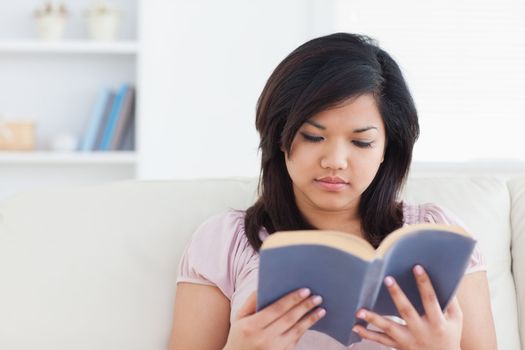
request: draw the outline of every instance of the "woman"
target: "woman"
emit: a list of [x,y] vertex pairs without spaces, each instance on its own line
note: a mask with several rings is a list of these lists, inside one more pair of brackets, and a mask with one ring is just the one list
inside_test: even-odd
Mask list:
[[[277,231],[307,229],[332,229],[363,237],[376,247],[390,232],[404,225],[425,222],[460,224],[448,213],[433,204],[411,205],[399,201],[398,195],[408,173],[414,144],[419,134],[417,114],[413,101],[398,66],[392,58],[368,37],[339,33],[312,40],[300,46],[281,62],[269,79],[258,101],[256,120],[262,154],[260,197],[247,211],[229,211],[211,218],[198,229],[186,250],[180,265],[171,349],[346,349],[326,335],[307,329],[327,313],[322,308],[322,296],[313,296],[305,289],[293,292],[259,312],[255,313],[255,292],[257,284],[258,251],[265,237]],[[452,349],[496,349],[496,344],[485,265],[476,247],[457,294],[445,311],[441,311],[424,267],[415,266],[414,273],[427,314],[421,318],[393,279],[386,277],[385,282],[403,320],[398,322],[366,310],[358,310],[357,316],[369,322],[370,328],[354,327],[364,341],[352,345],[351,349]]]

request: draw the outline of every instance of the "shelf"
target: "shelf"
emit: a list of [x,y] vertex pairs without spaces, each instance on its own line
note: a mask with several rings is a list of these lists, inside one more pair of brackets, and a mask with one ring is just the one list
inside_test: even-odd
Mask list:
[[138,43],[134,41],[98,42],[85,40],[68,40],[53,42],[49,42],[34,40],[0,40],[0,53],[40,53],[63,54],[108,54],[135,55],[138,50]]
[[58,152],[46,151],[22,152],[0,151],[0,165],[12,164],[29,165],[76,165],[80,164],[89,165],[134,165],[136,162],[136,152],[125,151],[111,152]]

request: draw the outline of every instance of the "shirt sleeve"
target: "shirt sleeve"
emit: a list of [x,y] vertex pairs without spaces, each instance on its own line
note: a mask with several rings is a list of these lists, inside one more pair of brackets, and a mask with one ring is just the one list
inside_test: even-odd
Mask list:
[[[434,204],[428,203],[420,206],[420,218],[421,222],[434,223],[450,225],[460,226],[470,233],[474,234],[462,221],[449,211]],[[465,274],[469,274],[474,272],[487,270],[486,263],[483,255],[480,250],[478,242],[476,244],[470,258]]]
[[178,272],[176,283],[184,282],[218,287],[229,300],[235,291],[236,279],[241,273],[240,268],[249,257],[247,253],[249,245],[244,232],[244,212],[230,211],[212,217],[202,224],[194,233],[191,240],[186,247],[179,263]]

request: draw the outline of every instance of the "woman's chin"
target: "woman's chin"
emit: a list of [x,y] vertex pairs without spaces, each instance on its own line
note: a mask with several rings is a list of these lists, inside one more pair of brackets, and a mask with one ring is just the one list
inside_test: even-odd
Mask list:
[[340,201],[332,200],[330,201],[320,201],[315,203],[317,207],[321,210],[331,212],[347,211],[353,208],[352,202],[348,201]]

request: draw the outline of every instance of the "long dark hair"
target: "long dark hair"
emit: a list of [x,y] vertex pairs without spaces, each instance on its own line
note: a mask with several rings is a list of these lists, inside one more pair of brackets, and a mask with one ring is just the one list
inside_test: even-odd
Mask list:
[[385,126],[387,143],[383,161],[373,181],[360,197],[359,210],[362,226],[368,241],[376,247],[389,233],[403,224],[402,203],[398,202],[398,195],[404,183],[411,163],[413,146],[419,134],[418,116],[414,103],[397,63],[370,38],[365,36],[345,33],[338,33],[310,40],[297,48],[280,63],[269,78],[258,100],[256,112],[256,128],[260,135],[261,171],[259,182],[259,199],[245,213],[245,233],[253,248],[258,251],[262,243],[258,233],[263,227],[270,233],[283,230],[316,229],[304,217],[297,207],[282,148],[289,153],[294,136],[303,123],[317,113],[339,104],[350,98],[371,93],[375,98]]

